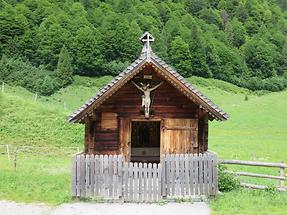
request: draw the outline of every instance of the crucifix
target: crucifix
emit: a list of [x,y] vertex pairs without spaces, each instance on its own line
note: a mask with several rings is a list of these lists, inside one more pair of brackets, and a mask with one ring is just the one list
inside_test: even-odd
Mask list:
[[140,39],[141,39],[142,43],[144,44],[143,51],[145,51],[147,56],[147,61],[150,61],[150,59],[151,45],[150,45],[153,41],[154,43],[154,38],[150,33],[146,32],[145,32]]
[[142,107],[146,108],[145,109],[145,118],[149,118],[150,110],[151,100],[150,96],[151,92],[152,91],[156,89],[164,83],[162,82],[153,87],[149,88],[150,85],[148,84],[139,83],[142,85],[140,86],[138,85],[134,82],[132,82],[139,90],[143,92],[142,99]]

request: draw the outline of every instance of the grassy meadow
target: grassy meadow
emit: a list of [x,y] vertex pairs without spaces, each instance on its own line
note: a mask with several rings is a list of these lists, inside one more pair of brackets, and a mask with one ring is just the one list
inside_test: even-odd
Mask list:
[[[7,199],[24,202],[43,202],[51,204],[58,204],[72,201],[70,197],[70,174],[72,153],[76,153],[76,148],[60,148],[67,147],[83,147],[83,125],[69,124],[67,120],[68,115],[93,95],[102,86],[109,81],[112,77],[90,78],[76,76],[73,84],[49,97],[39,97],[34,101],[35,95],[22,88],[6,86],[4,93],[0,93],[0,144],[7,144],[18,147],[19,151],[17,159],[17,171],[13,167],[13,161],[8,161],[4,153],[4,148],[0,146],[0,199]],[[210,150],[217,152],[220,158],[276,162],[287,161],[287,91],[275,93],[253,92],[222,81],[193,77],[188,79],[212,100],[230,114],[230,119],[225,122],[210,121],[209,144]],[[213,214],[286,214],[287,208],[287,194],[274,192],[241,189],[219,195],[211,203]],[[230,167],[232,169],[278,175],[278,169],[245,167]],[[254,179],[241,177],[249,182],[270,185],[279,182],[271,180]],[[35,148],[33,153],[24,151],[23,145],[47,147],[44,151],[39,148]]]

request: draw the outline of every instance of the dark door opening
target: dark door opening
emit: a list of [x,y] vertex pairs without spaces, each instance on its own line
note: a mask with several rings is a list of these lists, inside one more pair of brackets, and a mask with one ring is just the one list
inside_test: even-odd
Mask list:
[[131,140],[131,161],[134,162],[148,162],[159,163],[160,161],[160,122],[158,121],[152,121],[148,122],[144,121],[133,121],[132,123]]

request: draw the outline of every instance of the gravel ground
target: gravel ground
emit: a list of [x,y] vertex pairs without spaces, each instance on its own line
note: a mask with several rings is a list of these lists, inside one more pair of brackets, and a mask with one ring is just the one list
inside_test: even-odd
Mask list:
[[190,203],[169,203],[164,205],[152,204],[142,204],[126,203],[122,204],[118,203],[79,203],[65,204],[55,207],[48,206],[43,204],[33,204],[18,203],[7,201],[0,201],[0,214],[3,215],[116,215],[114,214],[121,215],[172,215],[176,214],[185,215],[189,215],[193,214],[198,215],[210,215],[210,210],[207,204],[202,202]]

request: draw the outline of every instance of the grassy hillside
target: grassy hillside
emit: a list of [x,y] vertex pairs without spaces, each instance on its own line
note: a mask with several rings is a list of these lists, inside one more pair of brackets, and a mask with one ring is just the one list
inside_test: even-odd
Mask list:
[[[231,115],[230,119],[225,122],[210,121],[209,149],[218,153],[220,158],[224,158],[279,162],[283,161],[287,162],[287,123],[286,119],[287,113],[287,91],[275,93],[253,92],[219,80],[192,77],[188,80]],[[22,88],[5,86],[5,93],[0,94],[0,144],[49,146],[53,151],[52,146],[83,146],[83,126],[66,122],[67,116],[85,101],[95,94],[98,89],[111,79],[111,77],[94,78],[76,77],[74,84],[49,97],[38,97],[37,101],[33,100],[35,95]],[[21,201],[42,201],[54,204],[70,201],[70,179],[71,157],[55,151],[53,156],[46,156],[34,154],[27,155],[23,153],[19,154],[19,163],[17,171],[12,170],[13,164],[0,154],[0,181],[7,181],[0,184],[0,198]],[[272,214],[283,214],[286,209],[287,194],[273,194],[263,191],[239,191],[224,194],[211,203],[215,214],[267,214],[270,209],[277,212]],[[279,170],[252,168],[252,170],[277,175]],[[270,186],[274,181],[261,181],[254,179],[253,182],[262,182]]]

